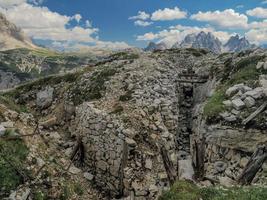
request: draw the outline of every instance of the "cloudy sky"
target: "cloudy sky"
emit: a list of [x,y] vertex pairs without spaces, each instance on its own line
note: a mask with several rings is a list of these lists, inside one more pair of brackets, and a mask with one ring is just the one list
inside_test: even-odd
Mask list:
[[187,34],[202,31],[211,32],[221,40],[225,42],[231,35],[238,34],[245,36],[252,42],[258,44],[267,44],[267,0],[188,0],[0,0],[0,12],[4,13],[8,19],[23,28],[24,32],[40,44],[47,45],[56,48],[68,48],[92,46],[108,48],[125,48],[129,46],[145,47],[149,41],[159,42],[163,41],[170,45],[183,39]]

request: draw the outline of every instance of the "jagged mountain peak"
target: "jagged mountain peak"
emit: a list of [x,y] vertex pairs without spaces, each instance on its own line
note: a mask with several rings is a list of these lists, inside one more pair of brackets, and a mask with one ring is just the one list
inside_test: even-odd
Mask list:
[[156,43],[154,42],[149,42],[148,46],[143,50],[147,51],[162,50],[163,50],[167,49],[167,45],[163,42]]
[[173,45],[173,48],[190,48],[188,47],[197,48],[202,48],[210,50],[216,53],[220,53],[221,51],[221,43],[219,39],[217,38],[210,32],[207,33],[203,31],[202,31],[197,34],[197,33],[188,34],[181,43],[178,43],[178,42]]
[[255,45],[251,44],[250,43],[246,38],[244,35],[244,37],[240,37],[237,33],[235,36],[231,36],[229,40],[227,42],[223,47],[224,47],[224,51],[237,52],[248,49],[251,49],[256,47]]
[[192,33],[185,36],[184,40],[180,43],[181,42],[176,42],[173,46],[172,48],[191,48],[189,47],[196,48],[202,48],[207,49],[215,53],[228,52],[238,52],[249,49],[253,49],[257,47],[256,45],[250,43],[246,38],[247,37],[241,37],[241,36],[237,34],[230,37],[228,41],[223,45],[221,41],[215,36],[210,32],[206,32],[202,31],[198,33]]

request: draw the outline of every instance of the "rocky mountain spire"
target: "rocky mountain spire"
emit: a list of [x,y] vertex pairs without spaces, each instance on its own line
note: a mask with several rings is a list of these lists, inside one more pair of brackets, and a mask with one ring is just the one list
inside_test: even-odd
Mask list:
[[245,37],[241,37],[237,34],[234,36],[230,37],[230,39],[228,41],[224,46],[225,51],[236,52],[237,52],[248,49],[254,48],[257,46],[250,44],[250,43]]

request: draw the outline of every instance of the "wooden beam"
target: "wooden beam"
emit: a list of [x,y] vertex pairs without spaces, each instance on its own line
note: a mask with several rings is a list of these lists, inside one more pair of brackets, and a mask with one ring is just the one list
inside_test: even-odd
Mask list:
[[258,149],[254,152],[246,166],[241,174],[238,179],[238,183],[242,185],[247,185],[251,184],[258,171],[260,170],[263,164],[267,159],[267,146],[265,145],[261,145],[263,146],[258,147]]
[[267,101],[265,102],[254,112],[244,120],[242,122],[243,125],[246,125],[247,124],[252,120],[259,114],[264,111],[267,107]]
[[170,159],[168,154],[166,148],[162,145],[160,150],[166,172],[167,173],[170,185],[173,185],[175,183],[177,175],[177,171],[176,171],[172,162]]
[[186,79],[177,79],[178,82],[189,83],[204,83],[208,81],[203,79],[201,80],[202,79],[198,80],[194,79],[190,80]]
[[202,181],[204,179],[205,171],[204,167],[205,161],[205,138],[196,137],[193,142],[192,147],[194,159],[193,160],[195,172],[195,179],[198,180]]

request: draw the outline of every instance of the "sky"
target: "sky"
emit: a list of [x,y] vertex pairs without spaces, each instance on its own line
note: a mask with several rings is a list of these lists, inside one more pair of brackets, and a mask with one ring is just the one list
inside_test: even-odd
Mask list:
[[24,32],[36,42],[56,49],[67,50],[85,49],[89,47],[119,49],[134,46],[145,47],[149,41],[160,42],[165,42],[168,46],[172,46],[175,42],[181,42],[187,34],[201,32],[199,31],[211,32],[224,43],[233,35],[238,34],[247,38],[250,42],[258,45],[267,44],[267,0],[172,0],[0,0],[0,12],[4,13],[10,21],[22,28]]

